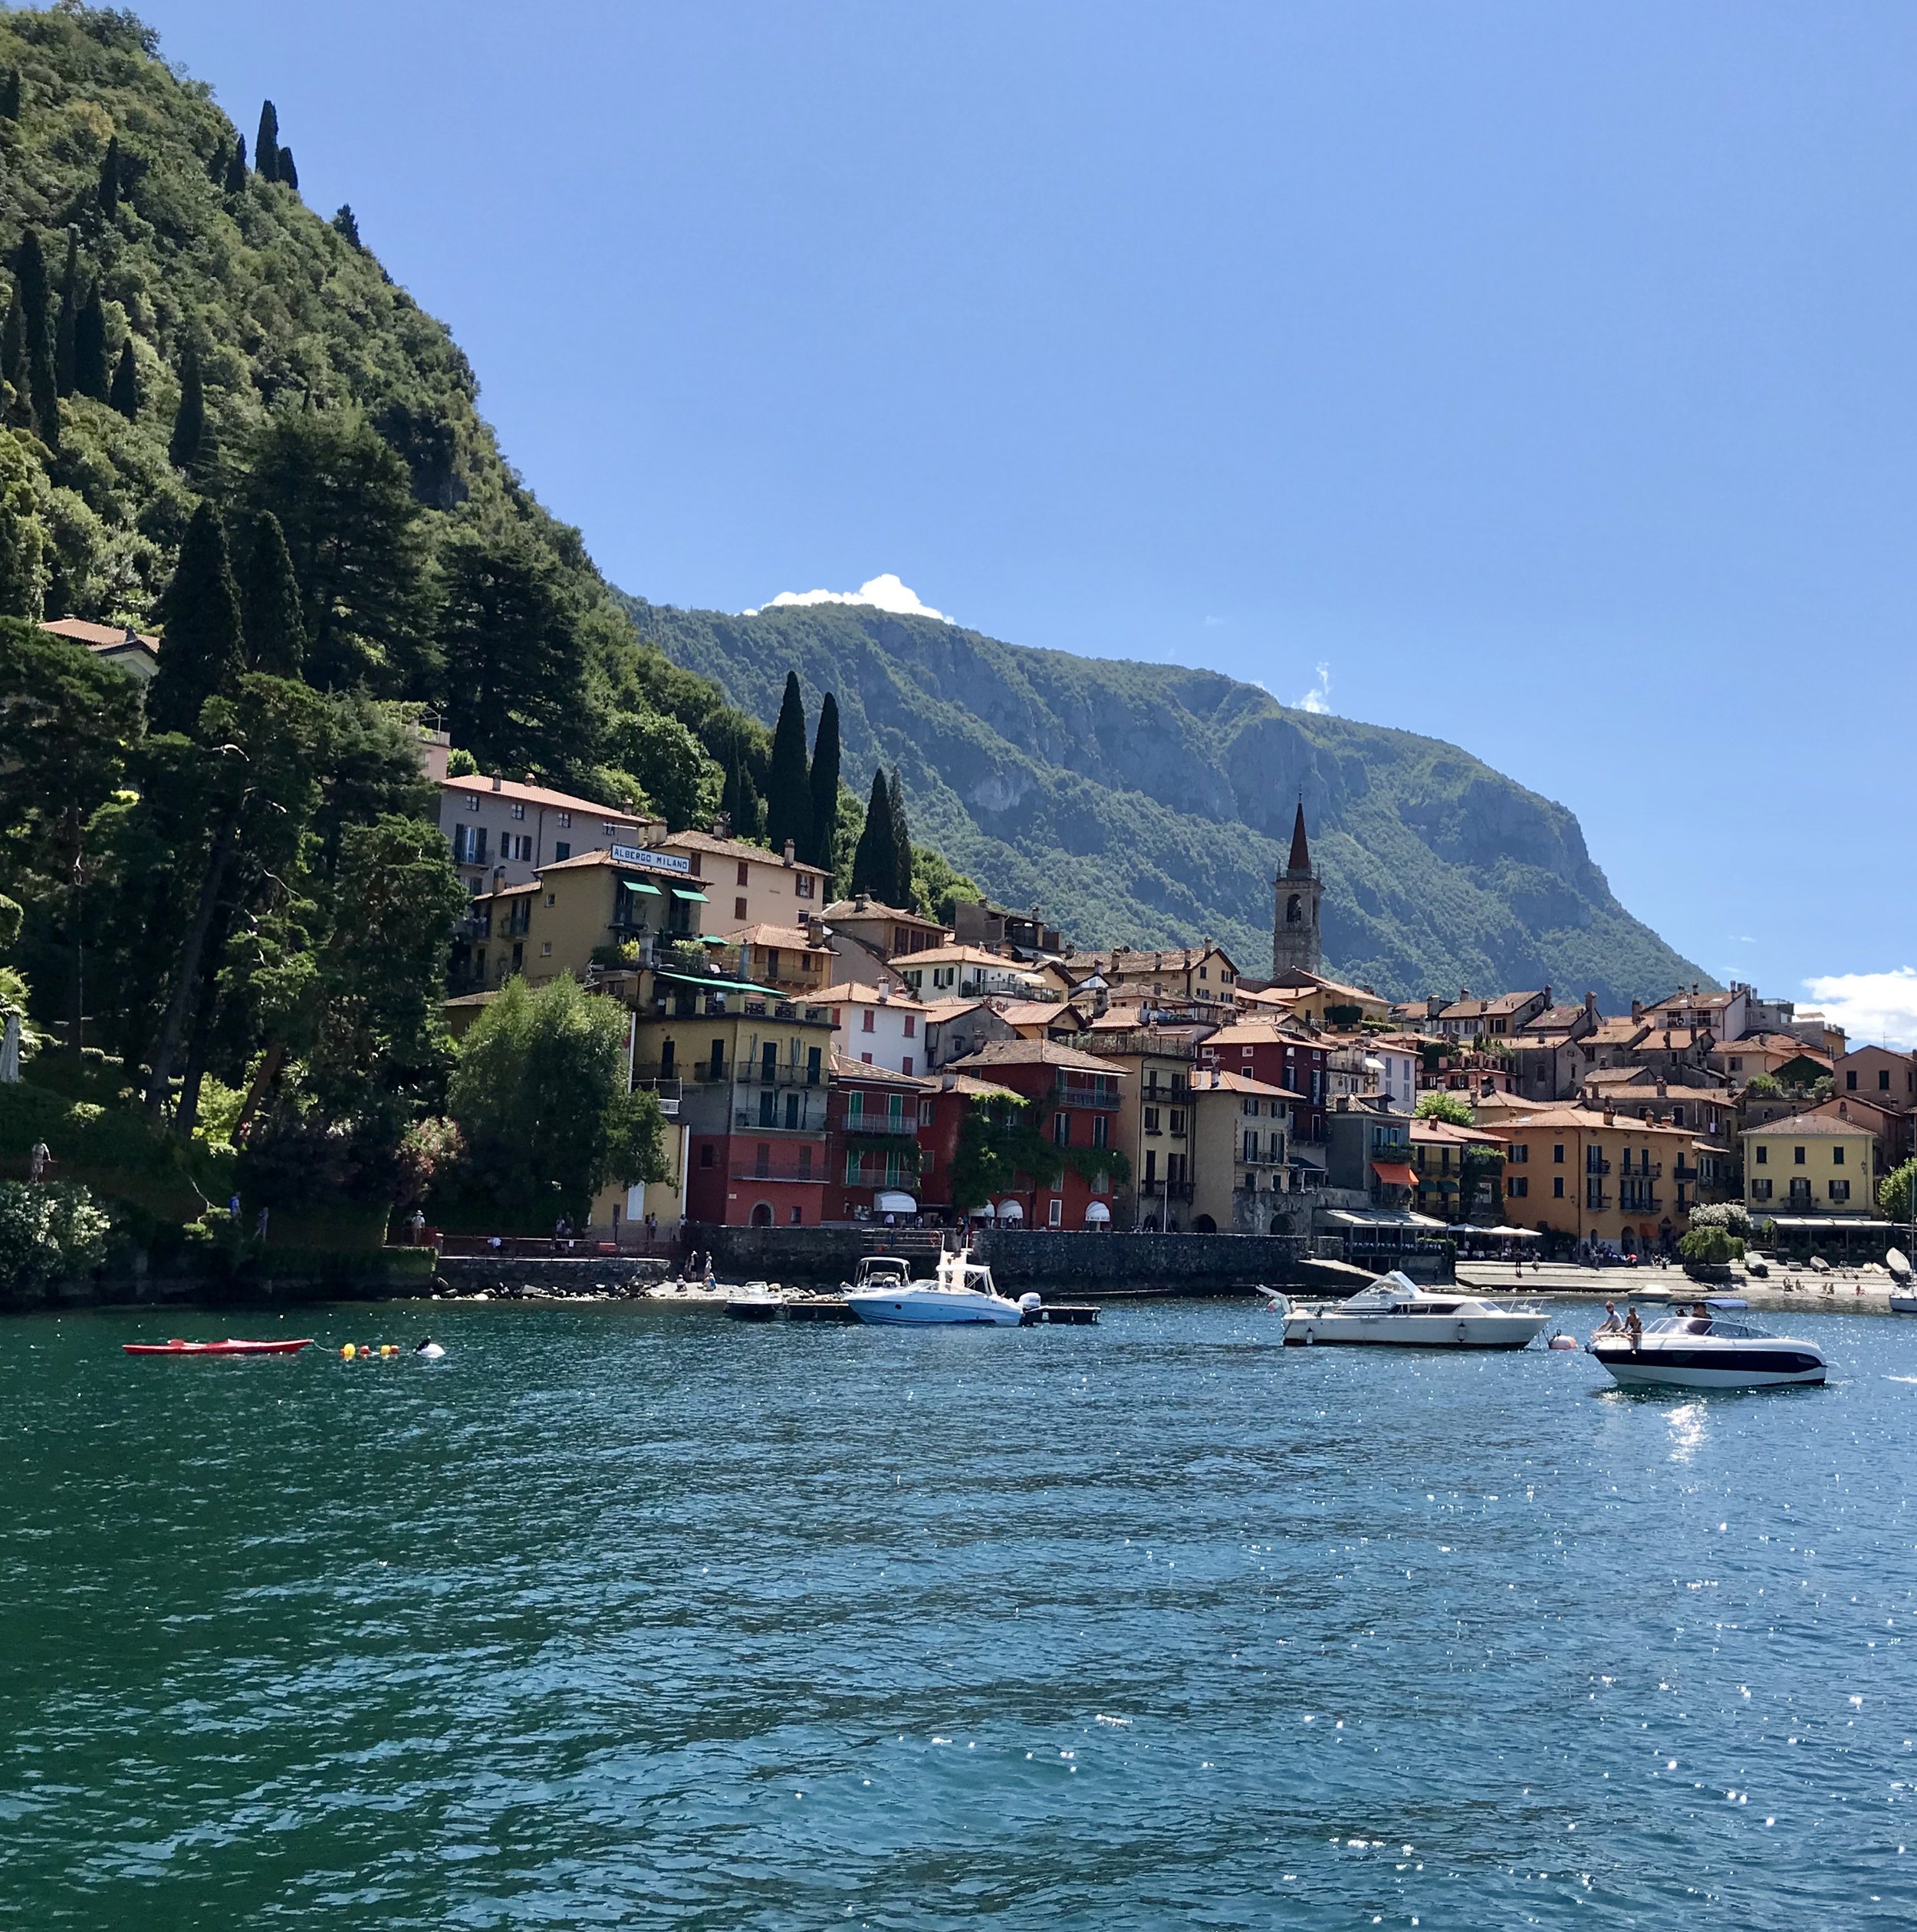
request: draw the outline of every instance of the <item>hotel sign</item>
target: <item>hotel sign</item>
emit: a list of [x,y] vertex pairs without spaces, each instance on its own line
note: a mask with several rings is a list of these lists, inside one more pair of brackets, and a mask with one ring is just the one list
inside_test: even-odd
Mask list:
[[682,874],[690,874],[690,860],[686,856],[614,844],[610,849],[611,858],[617,863],[645,866],[655,869]]

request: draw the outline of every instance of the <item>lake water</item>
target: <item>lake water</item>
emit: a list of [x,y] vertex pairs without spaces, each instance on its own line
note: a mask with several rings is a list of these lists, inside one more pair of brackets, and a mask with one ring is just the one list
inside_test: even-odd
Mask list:
[[[43,1927],[1098,1927],[1909,1926],[1917,1904],[1917,1529],[1907,1481],[1917,1440],[1917,1322],[1806,1317],[1838,1368],[1827,1389],[1691,1400],[1619,1395],[1582,1353],[1470,1358],[1283,1349],[1256,1303],[1113,1306],[1096,1329],[924,1332],[729,1325],[709,1312],[649,1307],[324,1308],[300,1325],[204,1314],[32,1318],[0,1324],[0,1923]],[[317,1335],[296,1360],[138,1361],[118,1343],[238,1331]],[[428,1325],[451,1351],[440,1364],[344,1365],[344,1341],[416,1341]]]

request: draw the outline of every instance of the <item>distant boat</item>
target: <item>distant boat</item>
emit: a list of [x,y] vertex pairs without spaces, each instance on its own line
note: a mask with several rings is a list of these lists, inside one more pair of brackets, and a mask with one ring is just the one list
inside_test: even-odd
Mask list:
[[1907,1256],[1901,1250],[1893,1247],[1886,1252],[1885,1265],[1892,1278],[1892,1285],[1889,1292],[1889,1305],[1891,1313],[1917,1315],[1917,1281],[1914,1281],[1912,1265]]
[[1550,1317],[1532,1305],[1501,1306],[1475,1296],[1423,1288],[1395,1269],[1378,1278],[1368,1287],[1342,1302],[1283,1305],[1283,1339],[1287,1346],[1370,1345],[1406,1347],[1512,1350],[1523,1348],[1543,1331]]
[[123,1351],[135,1356],[239,1356],[293,1354],[313,1345],[311,1338],[288,1340],[255,1341],[234,1338],[209,1342],[197,1342],[175,1338],[158,1345],[123,1344]]
[[[844,1302],[861,1321],[877,1325],[1020,1325],[1041,1303],[1035,1293],[1014,1302],[997,1292],[989,1266],[972,1261],[968,1248],[941,1255],[933,1279],[879,1279],[876,1266],[869,1275],[862,1265],[860,1281],[846,1291]],[[874,1263],[893,1258],[872,1258]]]
[[745,1321],[763,1321],[781,1318],[786,1311],[785,1298],[776,1291],[774,1285],[761,1281],[747,1283],[741,1291],[728,1298],[724,1311],[728,1318]]

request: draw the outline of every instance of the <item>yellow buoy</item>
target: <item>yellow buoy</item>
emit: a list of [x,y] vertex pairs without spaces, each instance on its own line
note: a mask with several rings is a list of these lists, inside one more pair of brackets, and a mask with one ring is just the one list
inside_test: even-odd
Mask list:
[[354,1356],[356,1351],[354,1345],[349,1343],[341,1348],[340,1353],[343,1359],[350,1361]]

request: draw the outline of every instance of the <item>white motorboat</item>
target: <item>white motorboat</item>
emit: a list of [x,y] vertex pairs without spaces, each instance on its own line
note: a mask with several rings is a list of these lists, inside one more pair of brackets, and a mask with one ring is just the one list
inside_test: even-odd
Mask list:
[[1889,1312],[1897,1315],[1917,1315],[1917,1279],[1914,1279],[1910,1261],[1901,1250],[1892,1247],[1886,1254],[1885,1266],[1892,1279],[1887,1297]]
[[[880,1276],[876,1265],[893,1258],[873,1257],[860,1264],[860,1279],[844,1292],[845,1305],[863,1322],[880,1325],[1018,1325],[1041,1302],[1034,1293],[1014,1302],[996,1291],[989,1266],[971,1259],[968,1249],[942,1254],[933,1279],[899,1279],[897,1272]],[[904,1263],[896,1264],[902,1274]]]
[[784,1314],[787,1302],[776,1285],[762,1280],[746,1283],[741,1289],[728,1296],[724,1311],[729,1318],[762,1321],[778,1319]]
[[1827,1368],[1817,1346],[1800,1338],[1777,1336],[1749,1324],[1709,1315],[1686,1314],[1660,1318],[1647,1325],[1634,1344],[1628,1332],[1603,1331],[1593,1336],[1588,1349],[1621,1386],[1718,1389],[1755,1388],[1823,1383]]
[[1293,1304],[1282,1297],[1271,1305],[1284,1315],[1283,1339],[1287,1346],[1362,1344],[1437,1348],[1519,1349],[1541,1334],[1550,1318],[1546,1312],[1531,1305],[1502,1305],[1458,1292],[1425,1289],[1395,1269],[1344,1301]]

